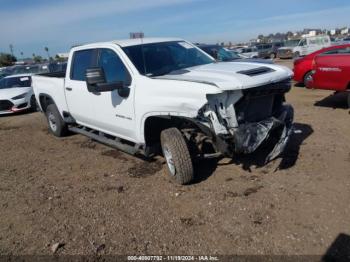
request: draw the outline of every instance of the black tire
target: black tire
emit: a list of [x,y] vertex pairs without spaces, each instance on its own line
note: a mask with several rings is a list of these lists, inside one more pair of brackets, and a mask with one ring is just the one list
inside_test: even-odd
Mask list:
[[67,125],[62,118],[55,104],[51,104],[47,107],[46,111],[46,115],[50,132],[54,135],[58,137],[62,137],[66,135],[68,131],[68,129]]
[[194,179],[194,175],[193,166],[189,150],[187,145],[185,139],[180,131],[176,128],[171,128],[162,131],[161,136],[161,145],[164,157],[167,163],[167,169],[169,176],[179,184],[184,185],[189,184]]
[[347,92],[347,97],[348,107],[350,110],[350,92]]
[[294,60],[295,58],[299,58],[300,56],[300,52],[295,52],[293,55]]
[[276,54],[275,53],[271,53],[270,55],[270,59],[274,60],[275,58],[276,60]]
[[30,111],[35,112],[39,111],[38,110],[38,107],[35,96],[33,95],[30,100]]
[[312,75],[312,71],[309,71],[309,72],[305,74],[303,81],[304,86],[307,88],[307,86],[308,78]]

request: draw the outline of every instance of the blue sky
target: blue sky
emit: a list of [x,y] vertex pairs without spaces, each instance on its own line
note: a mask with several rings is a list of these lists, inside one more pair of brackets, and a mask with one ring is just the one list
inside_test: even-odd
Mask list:
[[345,0],[201,0],[70,0],[0,0],[0,23],[1,27],[0,52],[9,52],[9,44],[13,43],[16,56],[22,51],[27,58],[33,53],[45,56],[44,47],[48,46],[51,54],[68,51],[73,44],[128,38],[129,32],[143,31],[146,36],[158,37],[167,36],[184,38],[192,41],[213,43],[225,41],[239,42],[248,40],[255,37],[261,33],[265,34],[297,30],[312,27],[331,28],[339,26],[350,26],[350,2]]

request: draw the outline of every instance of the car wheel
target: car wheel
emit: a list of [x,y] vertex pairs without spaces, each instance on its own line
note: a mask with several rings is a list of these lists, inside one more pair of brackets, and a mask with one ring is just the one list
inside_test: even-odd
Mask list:
[[62,137],[66,135],[68,131],[68,129],[67,125],[62,118],[57,108],[54,104],[50,104],[47,108],[46,111],[46,115],[49,127],[49,129],[53,135],[57,136],[58,137]]
[[348,107],[350,110],[350,92],[348,92],[347,103],[348,101]]
[[313,75],[311,71],[307,73],[306,73],[304,77],[303,82],[304,85],[307,89],[307,83],[313,80],[312,75]]
[[188,184],[194,179],[194,175],[193,166],[189,150],[185,140],[181,132],[176,128],[170,128],[162,131],[161,136],[161,145],[163,154],[167,164],[167,172],[171,178],[179,184],[183,185]]
[[300,53],[299,52],[295,52],[293,55],[294,58],[299,58],[300,57]]
[[276,54],[272,53],[270,55],[270,59],[275,59],[276,58]]

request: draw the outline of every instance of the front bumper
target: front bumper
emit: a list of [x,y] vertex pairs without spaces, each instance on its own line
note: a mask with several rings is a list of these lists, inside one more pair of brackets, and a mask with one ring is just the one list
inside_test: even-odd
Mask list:
[[30,102],[25,98],[17,100],[0,100],[0,115],[10,114],[27,110],[31,107]]
[[285,51],[278,51],[277,56],[278,58],[285,59],[293,58],[293,52],[292,50],[289,50]]
[[265,144],[269,146],[273,145],[273,149],[271,150],[266,158],[266,163],[278,157],[284,150],[292,133],[293,125],[294,112],[293,108],[289,105],[283,105],[281,112],[278,117],[271,117],[265,120],[255,123],[250,123],[244,124],[239,126],[234,134],[234,147],[235,153],[240,154],[250,154],[254,152]]

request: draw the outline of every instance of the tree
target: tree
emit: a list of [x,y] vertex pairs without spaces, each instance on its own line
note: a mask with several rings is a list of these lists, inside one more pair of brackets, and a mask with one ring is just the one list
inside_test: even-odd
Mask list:
[[43,60],[44,59],[40,56],[36,55],[33,53],[33,59],[35,63],[41,63]]
[[6,66],[10,66],[14,64],[13,63],[17,61],[16,57],[10,54],[6,53],[0,53],[0,67]]
[[47,54],[48,58],[49,61],[50,59],[49,49],[50,48],[46,47],[44,48]]

